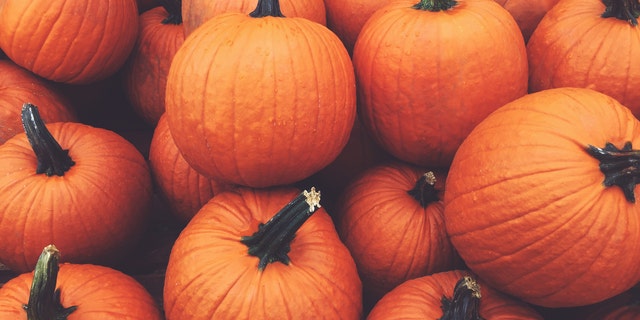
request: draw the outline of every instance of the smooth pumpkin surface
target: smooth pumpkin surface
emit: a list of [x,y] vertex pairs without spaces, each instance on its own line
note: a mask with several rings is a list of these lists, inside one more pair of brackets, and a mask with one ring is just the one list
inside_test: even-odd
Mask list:
[[528,40],[542,18],[559,0],[494,0],[504,7],[515,19],[522,32],[525,42],[528,42]]
[[360,32],[364,24],[371,16],[374,12],[392,1],[390,0],[325,0],[325,4],[327,13],[327,26],[340,37],[348,51],[351,53]]
[[[634,172],[633,165],[612,166],[612,172],[606,176],[600,169],[601,161],[587,151],[589,144],[603,149],[607,142],[620,149],[628,141],[633,146],[640,145],[640,124],[629,110],[612,98],[592,90],[580,88],[559,88],[537,92],[511,102],[493,113],[474,129],[461,146],[450,168],[445,196],[445,225],[451,241],[469,268],[495,288],[529,302],[548,307],[565,307],[592,304],[614,296],[628,289],[638,281],[640,269],[640,208],[632,201],[636,188],[630,175]],[[604,181],[619,174],[623,184],[606,187]],[[616,169],[630,167],[627,174]]]

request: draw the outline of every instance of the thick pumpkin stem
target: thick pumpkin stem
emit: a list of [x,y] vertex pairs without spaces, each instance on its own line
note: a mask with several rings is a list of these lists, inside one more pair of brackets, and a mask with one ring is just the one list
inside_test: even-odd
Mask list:
[[68,150],[64,150],[54,138],[46,127],[40,115],[36,106],[29,103],[24,103],[22,110],[22,124],[29,142],[37,158],[37,164],[36,173],[40,174],[44,173],[48,176],[56,175],[63,176],[75,163],[68,154]]
[[476,281],[471,277],[465,276],[458,281],[455,286],[452,298],[450,299],[445,296],[442,297],[441,302],[442,303],[441,308],[443,311],[443,316],[438,320],[484,320],[479,314],[479,306],[481,295],[480,287]]
[[259,258],[258,269],[262,271],[270,263],[278,261],[287,265],[291,262],[288,256],[290,249],[290,244],[298,230],[304,223],[320,206],[320,192],[316,192],[315,188],[312,187],[310,191],[305,190],[283,208],[264,224],[260,224],[257,232],[250,236],[245,236],[241,238],[241,242],[248,246],[248,253]]
[[601,16],[605,18],[613,17],[624,21],[628,21],[632,26],[637,26],[638,22],[637,19],[640,15],[640,4],[638,0],[601,0],[606,7],[604,12]]
[[60,289],[56,289],[59,266],[59,252],[53,244],[45,247],[38,260],[36,265],[28,303],[23,306],[27,314],[27,320],[66,320],[68,316],[76,310],[77,306],[66,307],[62,306],[60,299]]
[[259,0],[256,9],[249,14],[251,17],[258,18],[270,16],[275,17],[284,17],[281,11],[280,7],[279,0]]
[[457,0],[421,0],[412,7],[415,9],[422,10],[426,10],[434,12],[448,10],[452,8],[457,5]]
[[408,193],[418,201],[423,208],[426,208],[429,204],[440,200],[438,196],[438,190],[435,189],[436,178],[433,172],[429,171],[422,175],[417,181],[413,189],[409,190]]
[[163,24],[171,24],[178,25],[182,24],[182,0],[161,0],[161,4],[168,13],[170,15],[161,22]]
[[640,183],[640,150],[632,150],[632,142],[626,142],[621,150],[611,143],[606,143],[605,147],[601,148],[590,145],[586,149],[589,154],[600,161],[599,169],[603,172],[605,177],[603,183],[606,188],[615,185],[621,188],[627,201],[635,204],[635,196],[634,192],[636,184]]

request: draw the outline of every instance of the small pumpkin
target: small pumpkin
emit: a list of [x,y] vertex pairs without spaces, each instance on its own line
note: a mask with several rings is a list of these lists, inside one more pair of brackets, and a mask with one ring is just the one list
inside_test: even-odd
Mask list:
[[59,82],[81,84],[91,83],[105,78],[116,73],[122,66],[133,48],[138,31],[138,11],[136,0],[72,0],[60,1],[38,0],[29,1],[17,0],[5,0],[0,15],[0,47],[12,61],[28,70],[44,78]]
[[325,0],[325,4],[327,13],[327,25],[332,31],[336,33],[343,42],[348,51],[352,53],[356,40],[363,26],[375,11],[393,1],[389,0]]
[[468,267],[493,287],[531,303],[547,307],[571,307],[596,303],[622,293],[638,282],[640,275],[640,208],[635,202],[638,151],[632,149],[640,143],[640,124],[630,111],[613,98],[593,90],[582,88],[556,88],[529,94],[498,109],[477,126],[465,140],[456,154],[448,175],[445,197],[445,224],[450,240]]
[[360,319],[362,315],[361,283],[353,260],[348,250],[340,240],[330,217],[320,205],[320,193],[313,188],[302,192],[289,186],[259,189],[241,188],[216,195],[198,212],[180,234],[172,249],[167,267],[164,288],[164,310],[168,320],[229,319]]
[[366,320],[417,319],[432,319],[451,320],[464,319],[471,320],[494,319],[544,319],[534,309],[522,302],[507,296],[499,292],[487,285],[471,273],[465,270],[450,270],[406,281],[385,295],[374,307],[368,316]]
[[24,273],[12,279],[0,288],[0,319],[12,319],[47,320],[53,319],[64,320],[83,319],[126,320],[162,320],[160,310],[148,291],[132,277],[109,267],[87,264],[59,264],[60,253],[54,245],[48,245],[42,251],[38,259],[34,272]]
[[523,35],[525,42],[527,42],[540,21],[543,17],[559,0],[494,0],[501,5],[513,16],[519,27]]
[[152,192],[150,173],[144,157],[131,143],[112,131],[73,122],[56,122],[45,126],[35,105],[25,104],[22,110],[22,119],[25,132],[16,135],[0,146],[0,234],[4,235],[3,244],[0,248],[0,262],[16,272],[26,272],[32,270],[36,263],[36,258],[44,246],[54,241],[66,248],[64,260],[69,262],[103,264],[125,257],[127,252],[141,235],[148,218]]

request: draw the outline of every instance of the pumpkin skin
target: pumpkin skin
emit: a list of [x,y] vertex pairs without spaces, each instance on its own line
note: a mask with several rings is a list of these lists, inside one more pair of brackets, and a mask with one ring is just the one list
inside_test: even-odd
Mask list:
[[546,12],[552,8],[559,0],[494,0],[504,7],[515,19],[522,32],[525,42],[528,42],[531,35]]
[[189,166],[180,153],[174,142],[166,120],[166,116],[162,115],[154,131],[149,148],[149,164],[155,183],[173,215],[181,222],[188,222],[206,202],[215,195],[231,187],[227,185],[205,177]]
[[85,84],[106,78],[121,68],[134,46],[138,31],[138,8],[135,0],[74,0],[58,1],[38,0],[32,1],[6,0],[0,15],[0,46],[7,56],[17,64],[42,77],[54,81],[75,84]]
[[[366,320],[417,319],[440,319],[443,315],[441,297],[451,298],[457,281],[462,277],[470,275],[469,271],[459,270],[452,270],[406,281],[385,295],[374,307],[368,316]],[[479,306],[479,314],[482,318],[495,320],[502,319],[543,319],[535,310],[523,303],[499,292],[485,284],[482,280],[477,280],[480,287],[481,296]]]
[[438,272],[454,269],[456,260],[455,250],[449,241],[444,226],[444,205],[442,200],[446,175],[444,172],[433,172],[436,181],[433,187],[427,187],[419,193],[434,197],[424,201],[424,205],[409,193],[428,170],[399,162],[394,161],[389,163],[370,168],[346,187],[339,209],[339,234],[354,258],[363,284],[363,291],[375,301],[398,285],[407,280]]
[[18,133],[24,132],[20,119],[20,111],[23,103],[28,102],[37,105],[41,105],[40,112],[45,122],[56,122],[77,121],[77,117],[73,108],[67,98],[51,85],[29,72],[18,66],[10,60],[0,60],[0,110],[0,145]]
[[187,162],[200,173],[215,180],[253,187],[264,187],[294,183],[306,178],[331,163],[345,146],[355,119],[356,108],[355,79],[350,58],[339,39],[325,27],[303,18],[286,18],[269,16],[256,18],[238,12],[215,16],[189,36],[174,57],[167,81],[165,107],[170,129],[176,144]]
[[[473,127],[491,112],[506,103],[527,93],[527,57],[522,34],[510,14],[494,1],[474,0],[459,1],[452,9],[434,12],[412,8],[416,0],[395,1],[375,12],[363,27],[354,48],[353,60],[357,81],[359,115],[374,140],[393,156],[406,162],[425,167],[447,167],[459,145]],[[487,72],[487,66],[491,66],[491,72]]]
[[625,291],[638,281],[640,263],[640,209],[628,201],[619,187],[605,187],[599,161],[586,151],[587,145],[604,146],[607,141],[620,148],[627,140],[634,145],[640,144],[638,120],[613,98],[589,89],[577,88],[557,88],[534,93],[514,101],[495,111],[473,130],[459,149],[449,171],[445,196],[445,223],[451,242],[471,270],[495,288],[529,302],[547,307],[570,307],[596,303]]
[[352,53],[356,40],[363,26],[375,11],[393,1],[389,0],[325,0],[325,4],[327,13],[327,25],[332,31],[336,33],[343,42],[348,51]]
[[140,236],[145,227],[151,203],[152,188],[149,170],[144,157],[131,143],[112,131],[72,122],[59,122],[46,125],[51,134],[68,153],[75,163],[63,176],[48,176],[36,173],[37,159],[24,133],[17,134],[0,146],[0,193],[4,199],[0,203],[0,233],[6,236],[3,244],[0,248],[0,261],[12,270],[21,273],[32,270],[43,247],[55,241],[59,246],[65,248],[64,262],[104,264],[117,262]]
[[257,270],[258,258],[248,254],[247,246],[240,242],[242,236],[250,235],[258,229],[258,224],[265,222],[300,192],[294,188],[272,188],[260,189],[240,188],[236,190],[221,193],[212,198],[193,218],[178,237],[172,249],[166,271],[164,291],[164,309],[167,320],[190,319],[359,319],[362,315],[361,285],[354,262],[347,249],[340,240],[331,219],[324,209],[320,208],[301,226],[290,245],[290,265],[276,262],[267,265],[263,271]]
[[573,1],[563,1],[551,9],[541,21],[527,45],[530,69],[529,84],[530,93],[547,89],[567,86],[589,88],[611,96],[630,109],[636,117],[640,116],[640,93],[636,89],[640,84],[640,67],[633,58],[640,52],[640,43],[637,39],[640,34],[640,30],[625,20],[601,17],[606,8],[601,0]]
[[[182,0],[182,6],[184,25],[184,32],[185,36],[190,35],[196,29],[214,16],[224,13],[231,13],[231,12],[248,14],[256,8],[259,0],[237,0],[233,1],[223,0]],[[280,0],[280,6],[285,17],[300,17],[305,18],[326,26],[326,14],[325,5],[323,0]]]
[[164,102],[165,96],[166,80],[173,57],[184,41],[183,24],[175,22],[163,22],[171,16],[164,7],[155,7],[140,15],[139,33],[136,44],[131,53],[123,71],[124,91],[135,112],[150,125],[155,126],[165,110]]
[[[79,306],[67,319],[72,320],[98,319],[111,320],[121,319],[136,320],[162,320],[160,310],[147,290],[132,277],[114,269],[100,265],[64,263],[60,265],[57,283],[61,293],[61,301],[64,306]],[[29,300],[29,293],[34,273],[28,272],[20,275],[4,284],[0,289],[0,319],[26,319],[26,313],[22,306]]]

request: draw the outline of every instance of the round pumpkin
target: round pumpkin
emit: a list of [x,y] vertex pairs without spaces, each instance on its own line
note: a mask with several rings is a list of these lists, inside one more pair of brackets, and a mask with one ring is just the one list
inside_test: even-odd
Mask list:
[[174,57],[167,81],[165,108],[171,132],[176,144],[187,162],[201,174],[217,180],[253,187],[263,187],[293,183],[308,177],[333,161],[347,143],[356,113],[355,77],[349,56],[337,36],[323,26],[304,18],[282,17],[276,6],[277,0],[261,0],[254,14],[229,13],[212,18],[189,36]]
[[15,0],[6,0],[0,14],[0,47],[10,59],[26,69],[44,78],[58,82],[82,84],[98,81],[112,75],[121,68],[133,48],[138,31],[138,11],[136,0],[72,0],[60,1],[38,0],[31,1]]
[[393,1],[389,0],[325,0],[327,16],[327,25],[332,31],[336,33],[343,42],[348,51],[352,52],[357,38],[363,26],[375,11]]
[[51,244],[43,249],[34,271],[22,274],[12,279],[0,287],[0,319],[28,319],[46,319],[66,319],[71,320],[89,319],[118,320],[122,319],[133,320],[162,320],[160,310],[148,291],[132,277],[112,268],[98,265],[84,264],[59,264],[60,254],[57,248]]
[[362,313],[361,284],[355,264],[348,250],[340,240],[330,217],[320,205],[320,194],[313,189],[301,192],[294,188],[279,187],[259,189],[241,188],[216,195],[198,212],[180,234],[172,249],[167,267],[164,288],[164,310],[168,320],[233,319],[361,319]]
[[374,307],[368,316],[366,320],[419,319],[438,319],[447,320],[462,319],[475,320],[490,319],[494,320],[503,319],[543,319],[534,309],[522,302],[502,294],[484,283],[474,275],[465,270],[450,270],[406,281],[385,295]]
[[636,117],[640,116],[640,93],[637,89],[640,84],[640,66],[634,58],[640,50],[640,30],[637,26],[637,19],[640,8],[638,1],[626,0],[603,1],[599,0],[568,0],[560,3],[552,8],[539,23],[527,46],[530,69],[529,83],[530,93],[547,89],[567,86],[589,88],[611,96],[630,109]]
[[505,8],[515,19],[523,35],[525,42],[527,42],[540,21],[543,17],[559,0],[494,0]]
[[451,241],[469,268],[493,287],[532,303],[547,307],[568,307],[592,304],[619,294],[638,282],[640,275],[640,208],[635,202],[637,154],[632,148],[640,144],[640,124],[628,109],[612,98],[596,91],[582,88],[558,88],[537,92],[518,99],[495,111],[474,129],[457,152],[448,174],[445,198],[445,225]]
[[357,79],[358,106],[362,122],[377,142],[392,155],[403,161],[426,167],[447,167],[461,142],[478,123],[491,112],[506,103],[527,93],[527,57],[522,35],[512,16],[493,0],[465,0],[456,2],[444,0],[427,1],[405,0],[391,3],[375,12],[363,27],[354,48],[353,61]]
[[64,262],[103,264],[115,262],[125,257],[145,229],[151,203],[152,188],[149,170],[144,157],[131,143],[112,131],[72,122],[43,123],[36,106],[25,104],[22,111],[22,118],[26,133],[17,134],[0,146],[0,234],[5,235],[0,251],[0,262],[16,272],[32,271],[38,255],[44,246],[54,241],[65,248]]

